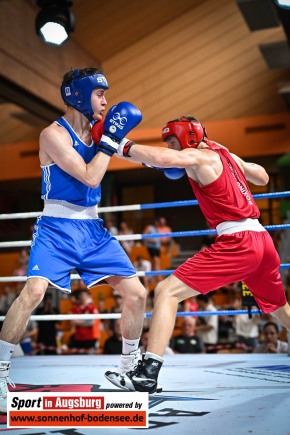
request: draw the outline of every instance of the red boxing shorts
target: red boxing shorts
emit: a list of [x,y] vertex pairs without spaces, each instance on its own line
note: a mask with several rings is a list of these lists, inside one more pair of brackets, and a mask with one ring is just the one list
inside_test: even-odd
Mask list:
[[191,288],[203,294],[238,281],[243,281],[251,291],[254,296],[259,307],[263,313],[270,313],[285,305],[287,301],[281,276],[279,271],[280,265],[280,259],[274,245],[271,237],[267,231],[258,232],[252,231],[243,231],[232,234],[225,234],[217,237],[215,243],[203,251],[199,252],[175,270],[174,275]]

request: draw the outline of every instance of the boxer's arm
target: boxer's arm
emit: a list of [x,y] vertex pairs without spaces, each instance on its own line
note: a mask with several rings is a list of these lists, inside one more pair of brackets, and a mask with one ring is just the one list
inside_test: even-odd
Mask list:
[[[158,167],[133,158],[130,154],[131,146],[136,145],[134,141],[130,141],[126,138],[124,138],[120,145],[118,149],[118,156],[125,159],[129,159],[131,162],[136,163],[140,163],[144,166],[148,168],[154,169],[159,171],[163,171],[165,176],[170,179],[175,180],[182,178],[185,174],[186,174],[185,169],[181,168],[171,167],[163,168],[165,167]],[[150,147],[146,147],[147,149]]]
[[189,149],[179,151],[167,148],[168,147],[158,147],[138,144],[132,143],[129,153],[131,159],[135,162],[143,163],[149,166],[157,168],[185,168],[190,166],[195,165],[200,161],[201,155],[197,150]]
[[95,157],[87,164],[76,150],[72,147],[71,138],[67,131],[63,128],[54,124],[43,130],[39,138],[40,149],[39,153],[41,165],[46,165],[54,163],[67,173],[81,182],[91,187],[97,187],[100,183],[106,171],[110,161],[110,157],[103,153],[97,153]]
[[239,157],[232,153],[231,154],[231,155],[238,164],[244,173],[245,176],[248,181],[256,185],[262,185],[262,186],[266,185],[269,181],[269,176],[264,168],[260,165],[253,163],[246,162]]
[[[141,121],[142,117],[141,112],[129,102],[121,102],[110,109],[103,123],[101,121],[93,126],[93,136],[98,138],[99,143],[97,144],[99,151],[91,161],[87,164],[81,156],[71,145],[71,140],[70,136],[66,130],[54,124],[44,130],[40,136],[40,155],[41,165],[55,163],[63,170],[86,185],[93,188],[97,187],[101,182],[109,164],[111,156],[116,152],[122,138]],[[100,140],[98,134],[103,130]],[[98,128],[101,123],[103,128]]]

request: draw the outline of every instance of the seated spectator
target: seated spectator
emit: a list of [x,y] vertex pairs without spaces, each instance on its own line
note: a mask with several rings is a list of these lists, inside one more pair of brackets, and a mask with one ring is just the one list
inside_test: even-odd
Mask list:
[[[145,313],[152,313],[154,300],[154,297],[152,293],[147,293],[146,304],[145,309]],[[143,324],[143,328],[149,328],[151,323],[151,317],[145,317],[144,320]]]
[[113,327],[112,334],[109,338],[107,338],[104,345],[103,354],[112,355],[120,355],[122,352],[122,338],[121,323],[121,319],[115,319]]
[[288,353],[288,343],[283,341],[279,340],[279,330],[278,325],[274,322],[267,322],[264,326],[262,332],[264,338],[264,342],[260,343],[254,349],[254,353]]
[[[58,322],[55,320],[48,320],[44,321],[38,321],[38,336],[37,341],[40,346],[43,347],[40,351],[40,354],[45,355],[53,355],[57,354],[56,350],[57,344],[57,340],[56,340],[58,329]],[[51,293],[46,293],[43,299],[43,303],[41,305],[36,311],[36,315],[40,315],[59,314],[59,310],[53,306],[53,298]]]
[[[207,315],[209,316],[198,317],[195,329],[196,329],[196,333],[202,340],[206,348],[207,353],[215,353],[217,349],[215,347],[218,341],[218,315]],[[200,294],[196,296],[196,300],[200,311],[216,312],[217,308],[212,304],[211,298],[209,294]]]
[[106,303],[105,299],[99,299],[98,302],[98,312],[101,314],[105,314],[109,311],[106,308]]
[[[100,336],[100,320],[98,319],[84,320],[82,318],[75,320],[71,320],[71,324],[75,326],[74,341],[74,347],[82,349],[93,349],[97,348],[98,343]],[[98,314],[98,310],[93,303],[90,293],[87,289],[82,288],[77,291],[78,293],[77,297],[78,301],[71,309],[72,314]]]
[[26,276],[28,267],[29,257],[30,253],[28,248],[22,248],[18,261],[19,262],[19,266],[18,268],[14,270],[13,275],[18,276]]
[[235,329],[233,325],[233,318],[232,316],[224,315],[219,315],[218,318],[218,343],[223,344],[229,344],[233,343],[237,341],[237,338],[235,333]]
[[108,231],[114,236],[118,235],[118,230],[114,223],[111,219],[109,219],[105,221],[105,226]]
[[13,288],[11,288],[7,285],[5,285],[0,296],[0,315],[6,315],[6,314],[12,303],[16,297],[16,294]]
[[[79,290],[75,290],[70,293],[71,309],[68,314],[72,314],[72,313],[75,309],[76,306],[79,305]],[[71,328],[71,334],[68,343],[68,347],[71,348],[75,348],[75,341],[74,339],[76,327],[75,326],[72,322],[70,322]]]
[[[112,313],[122,313],[123,305],[123,301],[122,297],[119,293],[115,292],[114,291],[113,295],[115,302],[109,312]],[[109,329],[114,330],[114,324],[116,320],[117,319],[111,319],[109,322]]]
[[[98,312],[101,314],[107,314],[108,312],[107,308],[106,307],[106,303],[105,299],[101,298],[99,298],[98,301]],[[108,333],[108,330],[110,326],[110,320],[106,319],[100,319],[100,330],[105,332]]]
[[[133,247],[135,243],[134,240],[120,240],[120,243],[123,248],[129,257],[131,255],[132,247]],[[134,234],[133,233],[133,231],[128,225],[125,221],[122,221],[119,226],[119,235],[125,235],[125,236]]]
[[182,324],[182,333],[172,338],[170,342],[170,346],[172,350],[176,353],[205,353],[205,348],[202,339],[195,334],[195,329],[196,323],[195,318],[191,317],[184,317]]
[[198,304],[195,296],[193,296],[185,300],[184,301],[183,306],[183,310],[186,312],[193,312],[198,311]]
[[[136,271],[147,272],[151,272],[152,268],[152,266],[151,262],[143,257],[144,256],[139,255],[136,259],[136,260],[133,264]],[[140,279],[140,280],[146,289],[149,290],[149,286],[151,279],[151,277],[147,276],[143,276],[138,278]]]
[[[157,229],[159,233],[170,233],[172,232],[172,228],[171,227],[167,225],[167,222],[165,217],[161,217],[156,220],[157,228]],[[172,244],[173,241],[171,237],[169,236],[165,236],[167,237],[160,237],[160,240],[161,246],[169,248]]]
[[23,335],[20,340],[20,345],[24,353],[24,354],[28,355],[32,353],[32,352],[35,347],[37,335],[38,333],[37,324],[35,321],[29,320],[25,333]]
[[[216,236],[215,234],[207,234],[202,237],[201,245],[199,250],[202,251],[203,251],[211,246],[212,243],[214,243]],[[211,229],[208,223],[206,225],[208,230]]]
[[[261,322],[261,317],[258,315],[253,315],[250,319],[248,314],[242,314],[234,316],[233,323],[235,331],[237,338],[237,342],[245,346],[245,350],[249,353],[253,352],[253,350],[259,343],[259,325]],[[242,305],[241,300],[237,300],[237,304],[240,303],[239,307],[236,306],[236,309],[241,309]],[[253,309],[257,309],[254,306]]]
[[[140,342],[140,349],[143,355],[147,350],[148,343],[149,337],[149,329],[148,327],[144,327],[141,335]],[[164,355],[174,355],[174,352],[168,345],[165,350]]]
[[[160,266],[161,244],[160,239],[159,237],[155,237],[153,238],[147,238],[143,239],[143,242],[146,247],[151,258],[151,259],[152,264],[154,272],[156,269],[156,271],[160,270]],[[146,226],[143,231],[143,234],[149,235],[158,234],[157,221],[155,220],[154,222]],[[157,281],[161,281],[162,280],[162,276],[156,276]]]

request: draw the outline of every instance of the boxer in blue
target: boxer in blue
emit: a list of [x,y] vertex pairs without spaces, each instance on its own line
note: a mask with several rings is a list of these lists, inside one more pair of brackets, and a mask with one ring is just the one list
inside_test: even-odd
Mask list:
[[102,72],[92,67],[68,72],[64,75],[61,90],[62,97],[67,107],[64,116],[57,120],[41,132],[39,157],[42,170],[42,198],[44,202],[43,212],[36,222],[32,239],[27,281],[23,289],[8,311],[0,335],[0,412],[6,412],[7,383],[14,385],[9,377],[10,358],[15,346],[19,341],[25,330],[31,313],[41,302],[49,284],[66,293],[70,292],[70,273],[75,268],[88,288],[104,283],[113,287],[123,298],[122,326],[123,344],[119,367],[120,373],[126,372],[135,366],[140,357],[139,342],[143,324],[146,296],[146,290],[140,282],[130,261],[117,240],[104,228],[102,219],[98,218],[98,204],[101,198],[101,181],[108,167],[111,158],[128,132],[140,123],[142,117],[140,111],[129,102],[122,102],[110,109],[103,121],[103,117],[107,103],[105,95],[108,88],[107,80]]

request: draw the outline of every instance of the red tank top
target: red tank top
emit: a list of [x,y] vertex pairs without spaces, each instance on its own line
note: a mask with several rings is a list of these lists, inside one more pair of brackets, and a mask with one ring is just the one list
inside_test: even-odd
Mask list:
[[222,147],[216,143],[208,140],[207,142],[211,149],[219,154],[223,165],[223,170],[220,176],[213,182],[205,186],[201,186],[190,178],[189,179],[191,185],[202,212],[211,228],[216,228],[217,225],[225,221],[235,221],[247,218],[257,219],[261,215],[250,191],[245,177],[239,166],[231,156],[228,150]]

